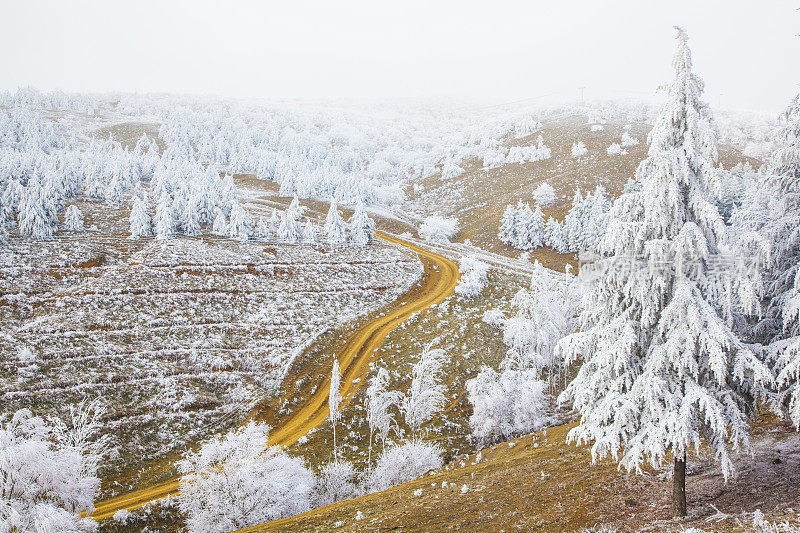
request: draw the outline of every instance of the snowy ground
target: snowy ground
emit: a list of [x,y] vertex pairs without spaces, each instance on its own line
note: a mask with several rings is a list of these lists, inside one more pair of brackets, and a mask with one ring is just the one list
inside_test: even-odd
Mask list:
[[187,443],[236,421],[248,413],[248,407],[275,389],[291,360],[321,333],[394,301],[422,273],[419,261],[393,247],[376,244],[363,249],[351,247],[295,246],[254,243],[244,244],[214,237],[132,241],[120,236],[125,217],[104,205],[82,202],[88,225],[97,224],[99,231],[59,235],[55,241],[32,244],[16,239],[0,250],[0,354],[0,386],[3,414],[26,406],[39,413],[61,413],[64,406],[85,396],[102,396],[113,412],[107,425],[117,441],[119,457],[111,457],[114,471],[183,447]]

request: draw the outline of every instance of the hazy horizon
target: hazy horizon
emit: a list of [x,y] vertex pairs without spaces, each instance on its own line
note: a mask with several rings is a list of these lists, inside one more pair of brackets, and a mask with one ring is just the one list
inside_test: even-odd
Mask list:
[[469,2],[405,3],[399,5],[347,2],[335,5],[306,1],[287,4],[267,2],[140,2],[126,5],[41,1],[22,4],[0,0],[0,91],[29,85],[45,91],[170,93],[251,98],[317,100],[341,99],[450,98],[467,101],[499,101],[534,100],[541,97],[575,100],[584,86],[587,99],[654,99],[658,86],[669,81],[676,23],[688,29],[696,70],[706,81],[706,98],[713,106],[775,114],[798,92],[798,75],[791,65],[800,63],[800,14],[797,3],[783,0],[752,8],[745,2],[705,2],[700,6],[682,0],[663,7],[631,1],[597,4],[585,1],[566,3]]

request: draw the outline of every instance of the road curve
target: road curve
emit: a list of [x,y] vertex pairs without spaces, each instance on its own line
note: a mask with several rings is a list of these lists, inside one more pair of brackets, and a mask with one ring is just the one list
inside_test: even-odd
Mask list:
[[[388,242],[408,248],[419,255],[429,273],[415,299],[406,301],[373,320],[364,324],[351,335],[341,352],[337,354],[341,369],[341,382],[342,406],[348,404],[365,380],[354,381],[367,373],[372,355],[390,332],[413,314],[440,303],[452,294],[459,277],[457,265],[449,259],[404,240],[382,232],[376,232],[376,236]],[[271,431],[269,443],[289,446],[316,427],[325,422],[329,414],[328,403],[329,377],[285,422]],[[180,478],[174,478],[161,483],[96,503],[91,517],[98,521],[112,517],[119,510],[135,510],[152,501],[162,499],[178,491]]]

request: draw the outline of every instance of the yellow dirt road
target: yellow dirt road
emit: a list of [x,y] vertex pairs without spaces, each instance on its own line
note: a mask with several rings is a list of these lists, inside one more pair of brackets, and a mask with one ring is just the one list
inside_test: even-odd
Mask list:
[[[386,241],[406,247],[417,253],[422,261],[433,268],[425,268],[429,274],[422,282],[423,286],[414,293],[418,296],[394,307],[385,314],[363,325],[353,333],[338,356],[341,370],[341,390],[343,407],[351,400],[364,380],[354,381],[367,373],[372,354],[383,342],[388,333],[413,314],[441,302],[452,294],[459,277],[458,268],[454,262],[442,256],[419,247],[409,242],[381,232],[376,232],[377,236]],[[275,428],[270,435],[270,444],[289,446],[316,427],[325,422],[329,414],[328,404],[329,378],[282,424]],[[154,500],[159,500],[176,493],[179,486],[179,477],[152,486],[97,503],[91,516],[97,520],[109,519],[119,510],[135,510]]]

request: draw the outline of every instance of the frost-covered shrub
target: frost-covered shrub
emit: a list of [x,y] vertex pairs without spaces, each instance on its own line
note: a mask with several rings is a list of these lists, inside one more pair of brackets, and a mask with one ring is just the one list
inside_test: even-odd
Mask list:
[[541,161],[551,158],[551,151],[549,147],[544,144],[543,138],[540,134],[537,139],[537,146],[516,146],[510,148],[506,158],[506,164]]
[[544,207],[550,205],[555,202],[556,197],[555,192],[553,188],[550,184],[546,183],[542,183],[535,189],[533,193],[533,197],[538,204],[539,205]]
[[466,298],[476,297],[481,293],[487,282],[487,275],[489,268],[487,264],[480,261],[475,254],[461,257],[459,270],[460,274],[460,279],[455,289],[455,293]]
[[616,156],[625,155],[628,153],[626,149],[625,151],[618,143],[612,143],[607,149],[606,151],[608,155]]
[[9,419],[2,420],[0,427],[0,532],[28,531],[47,532],[51,531],[78,532],[97,531],[97,524],[92,519],[80,517],[80,513],[91,511],[100,487],[97,466],[108,442],[103,438],[95,438],[101,426],[99,422],[102,411],[97,402],[84,403],[71,407],[68,421],[54,420],[49,424],[26,409],[18,411]]
[[505,368],[499,373],[492,369],[484,366],[476,377],[466,382],[469,402],[474,406],[469,422],[474,436],[482,440],[506,439],[514,435],[526,434],[539,430],[551,420],[547,413],[549,398],[546,393],[547,383],[539,378],[535,370]]
[[573,143],[571,150],[571,156],[574,158],[579,158],[587,154],[588,154],[588,150],[585,145],[582,141],[577,141]]
[[594,132],[604,131],[604,126],[600,124],[592,124],[591,127],[591,131]]
[[458,220],[453,218],[446,218],[434,215],[426,218],[420,226],[419,231],[420,236],[425,240],[431,242],[448,242],[458,233],[459,229]]
[[622,134],[620,143],[622,147],[630,147],[638,145],[640,142],[627,131]]
[[497,149],[487,150],[483,155],[483,168],[488,169],[497,168],[504,165],[506,161],[506,156],[505,152]]
[[443,465],[442,449],[437,445],[416,440],[408,442],[387,449],[382,452],[376,463],[375,467],[371,469],[367,477],[366,484],[368,492],[379,492],[389,488],[418,478],[431,470],[439,468]]
[[358,496],[357,472],[353,464],[347,461],[339,460],[325,464],[321,469],[316,479],[316,485],[314,497],[314,503],[316,507],[327,505],[348,499]]
[[444,180],[452,179],[462,175],[465,172],[463,168],[453,163],[448,162],[443,165],[441,178]]
[[178,466],[182,474],[177,502],[179,509],[187,515],[187,524],[191,532],[208,532],[231,531],[301,513],[310,509],[315,483],[314,475],[306,468],[302,459],[291,457],[278,446],[268,446],[269,426],[252,422],[223,436],[211,438],[196,452],[191,452]]

